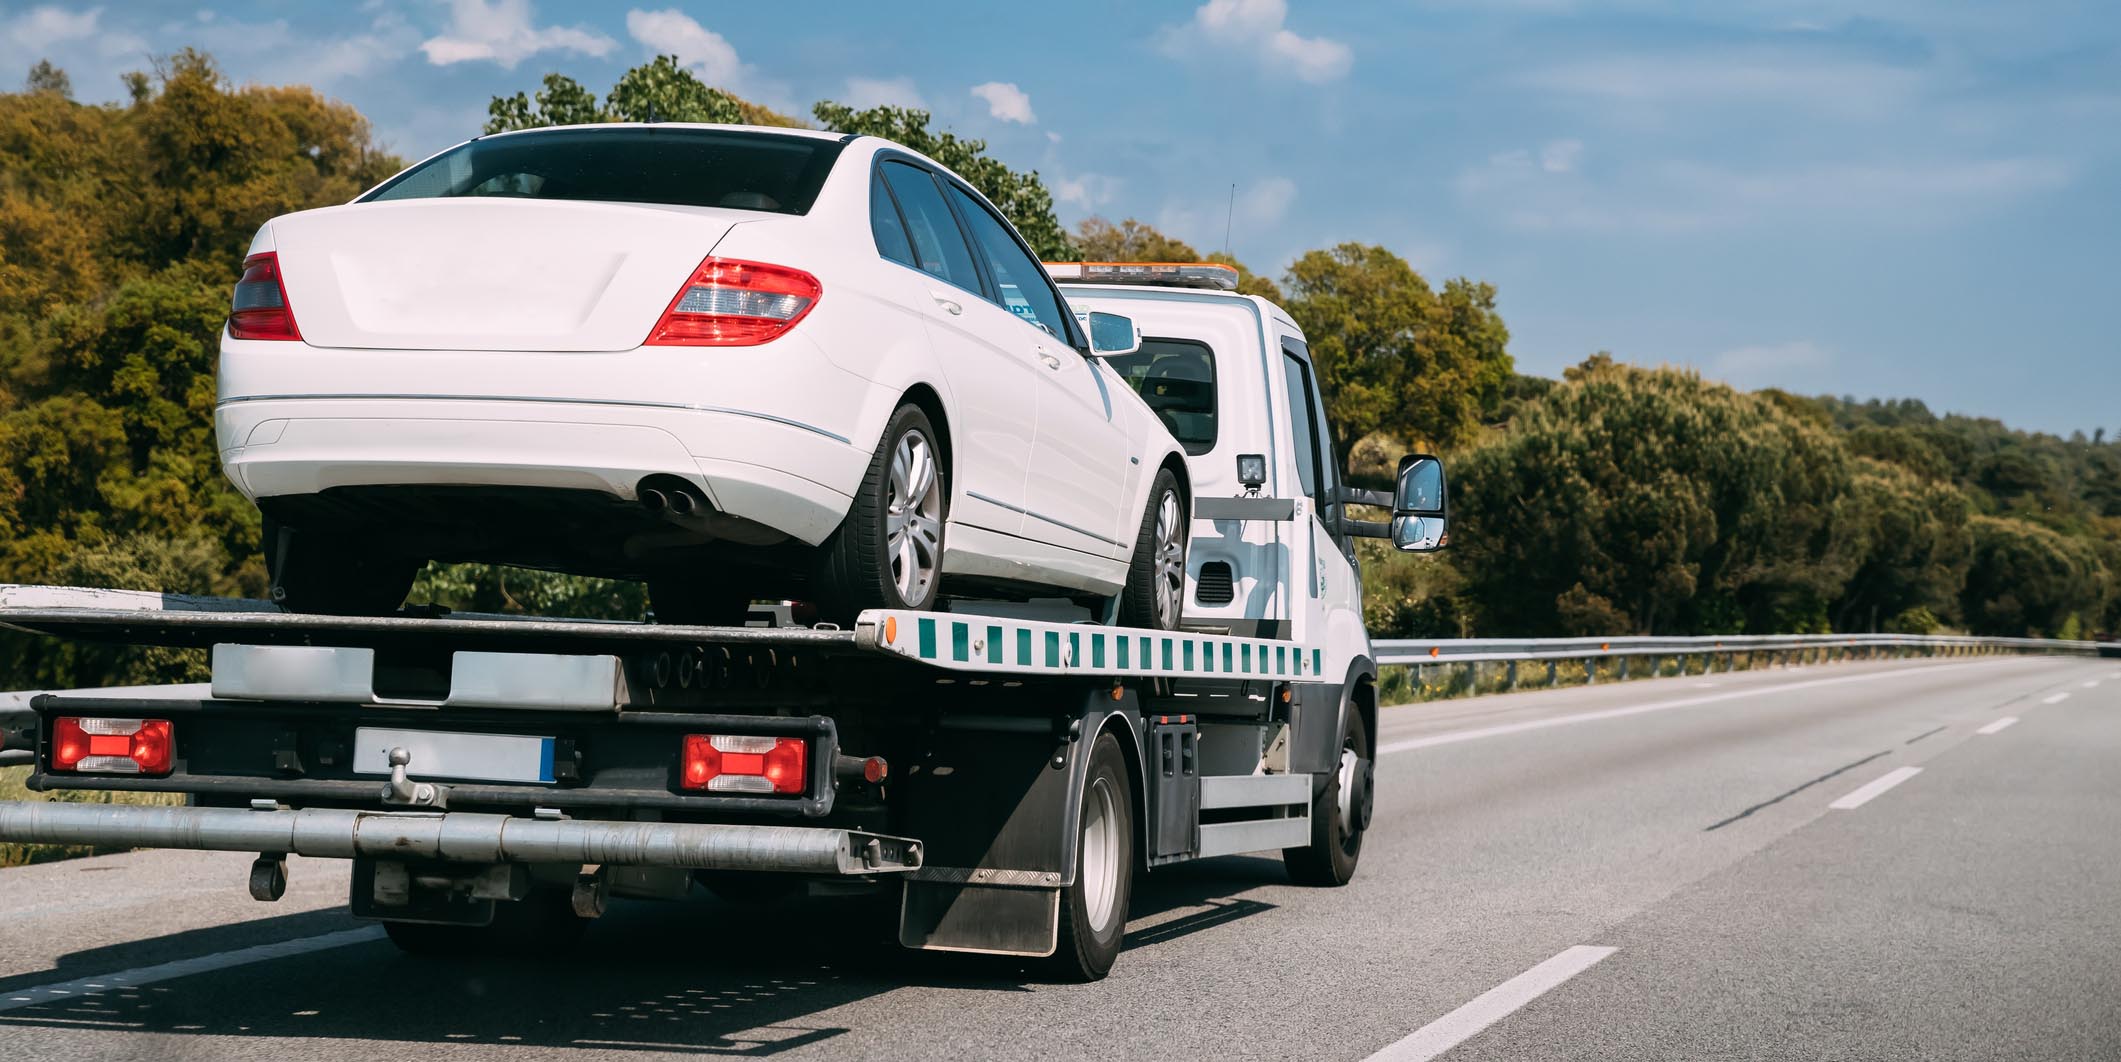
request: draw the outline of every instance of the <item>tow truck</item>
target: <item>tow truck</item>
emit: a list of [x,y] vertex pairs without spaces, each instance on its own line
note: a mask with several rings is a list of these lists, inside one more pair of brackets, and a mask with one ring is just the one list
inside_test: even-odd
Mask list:
[[[822,879],[899,890],[897,937],[905,947],[1045,959],[1059,979],[1100,979],[1118,957],[1135,876],[1206,857],[1278,849],[1296,882],[1337,886],[1354,875],[1372,810],[1377,702],[1352,538],[1372,535],[1419,553],[1447,543],[1444,470],[1427,454],[1404,458],[1393,493],[1346,487],[1300,328],[1278,305],[1235,292],[1236,273],[1218,265],[1049,264],[1077,312],[1131,318],[1140,342],[1100,378],[1138,391],[1186,446],[1194,485],[1185,624],[1178,631],[1120,628],[1023,603],[949,601],[939,611],[864,611],[851,629],[789,625],[786,611],[739,628],[451,614],[413,608],[384,618],[291,614],[261,602],[70,587],[0,586],[0,625],[59,638],[206,649],[212,662],[207,696],[44,694],[8,746],[34,750],[33,790],[89,789],[184,794],[184,807],[22,801],[0,804],[0,840],[253,853],[249,893],[270,902],[286,889],[289,854],[352,860],[350,908],[414,953],[560,947],[614,897],[679,899],[701,884],[731,897],[798,888]],[[1355,520],[1350,505],[1389,507],[1390,521]]]

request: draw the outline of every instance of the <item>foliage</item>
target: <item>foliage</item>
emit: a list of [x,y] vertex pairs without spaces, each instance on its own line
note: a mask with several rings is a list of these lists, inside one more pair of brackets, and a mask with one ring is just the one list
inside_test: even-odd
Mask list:
[[1972,519],[1973,554],[1961,601],[1970,631],[1981,635],[2032,636],[2054,635],[2082,614],[2098,608],[2109,575],[2092,547],[2085,542],[2019,519],[1977,516]]
[[1188,243],[1165,235],[1148,224],[1129,217],[1116,225],[1104,218],[1093,216],[1079,223],[1073,237],[1075,256],[1085,261],[1185,263],[1211,261],[1233,266],[1239,273],[1238,291],[1244,294],[1257,295],[1279,303],[1282,296],[1279,288],[1273,281],[1253,273],[1234,257],[1220,252],[1204,256]]
[[[521,92],[491,99],[485,132],[493,133],[526,128],[606,122],[678,122],[744,124],[761,110],[704,83],[671,56],[665,55],[623,73],[600,106],[593,94],[573,79],[556,73],[547,74],[533,99]],[[772,124],[793,124],[785,119]]]
[[1492,434],[1459,458],[1454,479],[1454,557],[1486,635],[1803,629],[1822,625],[1818,615],[1861,560],[1860,540],[1850,533],[1847,500],[1853,476],[1852,460],[1828,433],[1763,401],[1681,371],[1634,369],[1601,357],[1569,371],[1568,380],[1525,408],[1509,431]]
[[1439,294],[1403,259],[1380,246],[1349,243],[1303,255],[1291,266],[1285,282],[1287,309],[1303,329],[1333,420],[1335,452],[1347,454],[1356,440],[1389,426],[1415,439],[1447,447],[1470,438],[1480,425],[1483,412],[1497,405],[1514,366],[1506,347],[1508,333],[1495,309],[1496,290],[1490,285],[1454,278]]

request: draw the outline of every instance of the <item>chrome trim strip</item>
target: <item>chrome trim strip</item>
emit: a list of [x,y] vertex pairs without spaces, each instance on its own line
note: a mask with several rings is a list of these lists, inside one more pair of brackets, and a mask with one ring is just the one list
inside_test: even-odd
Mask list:
[[968,490],[967,496],[1037,519],[1047,523],[1117,547],[1124,547],[1124,544],[1034,511]]
[[376,394],[285,394],[240,396],[221,399],[216,406],[253,401],[321,401],[342,400],[357,401],[380,400],[493,402],[509,402],[654,408],[734,415],[764,420],[812,432],[851,446],[850,438],[810,424],[770,414],[732,408],[686,403],[627,400],[491,395]]

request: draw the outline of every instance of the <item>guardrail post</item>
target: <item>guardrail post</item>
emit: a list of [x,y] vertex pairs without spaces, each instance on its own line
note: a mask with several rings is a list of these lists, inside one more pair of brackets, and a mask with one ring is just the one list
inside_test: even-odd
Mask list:
[[1624,655],[1619,658],[1617,678],[1621,681],[1626,681],[1629,677],[1629,671],[1630,657]]
[[1551,659],[1546,662],[1547,678],[1547,687],[1552,688],[1558,684],[1558,669],[1557,662]]
[[1586,685],[1591,685],[1597,683],[1597,661],[1595,657],[1585,657],[1584,662],[1586,677]]
[[1518,663],[1514,659],[1506,663],[1506,686],[1508,690],[1515,691],[1518,687]]

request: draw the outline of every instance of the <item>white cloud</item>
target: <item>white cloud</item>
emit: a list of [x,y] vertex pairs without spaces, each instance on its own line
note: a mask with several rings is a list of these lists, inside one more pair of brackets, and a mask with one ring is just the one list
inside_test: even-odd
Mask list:
[[1014,83],[1000,82],[989,82],[972,87],[971,94],[987,102],[991,116],[999,120],[1029,125],[1037,122],[1028,95]]
[[1050,186],[1056,202],[1077,207],[1087,213],[1094,213],[1104,205],[1115,199],[1122,185],[1121,178],[1093,173],[1084,173],[1071,177],[1057,176],[1051,179]]
[[1829,60],[1765,50],[1702,54],[1603,57],[1526,72],[1518,80],[1536,90],[1584,100],[1602,108],[1621,107],[1653,112],[1675,109],[1726,108],[1735,104],[1752,104],[1783,110],[1797,109],[1826,116],[1871,117],[1891,112],[1913,99],[1922,87],[1918,71],[1879,63]]
[[711,86],[731,88],[743,80],[744,68],[733,45],[721,35],[705,28],[699,22],[676,9],[653,11],[635,9],[628,12],[625,20],[629,35],[655,55],[672,55]]
[[1248,53],[1273,69],[1286,72],[1308,83],[1322,83],[1344,77],[1352,66],[1352,51],[1346,44],[1323,37],[1304,37],[1286,28],[1287,0],[1208,0],[1196,9],[1190,23],[1160,29],[1157,38],[1160,49],[1173,57],[1186,58],[1205,48]]
[[99,19],[103,9],[99,7],[77,12],[54,6],[39,6],[17,15],[6,22],[6,37],[24,51],[38,51],[60,43],[88,39],[97,35]]
[[1240,185],[1235,205],[1235,213],[1237,220],[1253,225],[1264,226],[1280,222],[1296,198],[1297,188],[1292,180],[1282,177],[1269,177],[1248,186]]
[[1549,173],[1557,174],[1571,172],[1580,160],[1584,146],[1582,141],[1574,139],[1560,139],[1549,142],[1542,148],[1540,156],[1541,168]]
[[536,26],[529,0],[451,0],[451,18],[449,30],[419,45],[434,66],[484,60],[512,69],[525,58],[547,51],[568,51],[600,58],[613,50],[617,42],[596,30],[582,26]]
[[299,35],[284,18],[259,23],[219,17],[202,20],[188,29],[189,39],[216,56],[244,80],[275,84],[304,84],[326,88],[364,77],[409,55],[421,35],[397,12],[383,9],[364,32],[318,38]]
[[884,79],[849,77],[846,82],[845,104],[858,110],[882,106],[896,106],[925,110],[929,107],[909,77],[902,77]]

